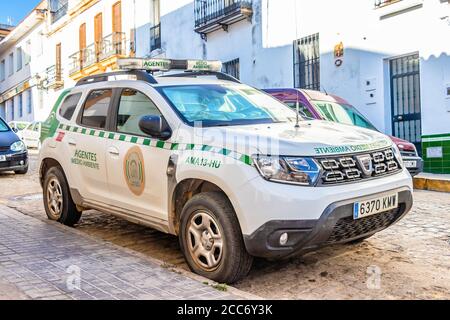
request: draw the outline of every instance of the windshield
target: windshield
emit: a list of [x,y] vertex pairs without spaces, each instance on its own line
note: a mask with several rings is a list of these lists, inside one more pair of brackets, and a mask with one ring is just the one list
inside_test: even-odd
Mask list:
[[15,123],[15,125],[14,126],[20,131],[25,129],[29,124],[30,123]]
[[185,85],[181,86],[175,86],[159,87],[158,90],[166,99],[180,116],[190,125],[194,125],[195,122],[202,122],[202,126],[220,126],[286,122],[291,122],[295,121],[296,114],[290,108],[268,95],[248,86],[242,85]]
[[0,118],[0,132],[4,132],[9,131],[9,128],[4,121]]
[[313,103],[316,107],[318,112],[327,120],[343,124],[353,125],[377,131],[376,127],[369,122],[366,118],[353,107],[349,105],[334,103],[336,102],[313,101]]

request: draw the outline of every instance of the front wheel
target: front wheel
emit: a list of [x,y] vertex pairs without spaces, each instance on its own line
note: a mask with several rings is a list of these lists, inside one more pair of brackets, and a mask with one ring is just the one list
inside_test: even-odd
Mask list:
[[187,262],[192,271],[220,283],[233,283],[241,279],[247,275],[251,268],[253,259],[246,251],[239,223],[229,199],[224,194],[217,192],[209,192],[195,195],[186,204],[182,210],[180,232],[179,238],[181,247]]
[[57,167],[53,167],[46,173],[43,188],[43,193],[44,205],[47,216],[50,220],[57,221],[65,225],[72,226],[78,222],[81,216],[81,212],[78,210],[71,197],[66,179],[61,169]]

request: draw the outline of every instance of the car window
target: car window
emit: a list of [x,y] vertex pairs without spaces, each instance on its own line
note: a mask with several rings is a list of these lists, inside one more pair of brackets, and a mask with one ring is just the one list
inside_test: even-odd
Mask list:
[[[307,119],[311,120],[315,119],[314,115],[311,112],[302,102],[299,102],[299,112],[301,116]],[[294,110],[296,110],[297,106],[297,102],[293,101],[288,101],[284,103],[286,104]]]
[[121,94],[117,117],[117,131],[124,133],[142,135],[146,135],[139,129],[139,122],[142,117],[148,115],[161,115],[155,104],[144,94],[133,89],[124,89]]
[[72,117],[74,113],[80,99],[82,95],[81,93],[76,93],[78,94],[73,94],[66,97],[59,110],[59,115],[68,120],[70,120]]
[[31,123],[23,130],[28,131],[33,131],[35,126],[35,123]]
[[373,124],[372,124],[361,114],[353,107],[348,105],[331,102],[315,101],[314,104],[317,108],[319,112],[323,115],[325,119],[331,121],[344,124],[353,125],[373,130],[377,130]]
[[112,89],[106,89],[104,90],[95,90],[90,93],[84,105],[81,121],[82,125],[95,128],[102,129],[106,128],[106,123],[109,107],[111,101],[112,95]]
[[0,120],[0,132],[4,132],[9,131],[9,129],[5,122],[1,119]]

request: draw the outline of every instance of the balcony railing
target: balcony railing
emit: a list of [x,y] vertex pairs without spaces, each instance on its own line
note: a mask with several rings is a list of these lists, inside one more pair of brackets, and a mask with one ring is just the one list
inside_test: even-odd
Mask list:
[[53,5],[57,8],[53,10],[51,12],[51,23],[53,24],[67,14],[69,5],[68,0],[64,0],[66,1],[58,1]]
[[375,0],[375,8],[379,8],[384,7],[388,5],[396,3],[401,1],[403,0]]
[[63,71],[60,65],[54,65],[52,66],[47,68],[46,71],[46,78],[45,87],[50,88],[59,88],[63,86],[64,84],[62,77],[62,73]]
[[153,50],[161,49],[161,23],[150,28],[150,51],[155,51]]
[[[113,33],[103,38],[100,42],[91,44],[85,48],[73,54],[69,57],[72,62],[72,66],[70,70],[70,74],[73,74],[91,66],[97,63],[105,60],[113,56],[118,55],[127,55],[127,44],[125,33]],[[132,50],[131,43],[129,52]]]
[[195,30],[196,32],[205,34],[216,30],[220,28],[227,30],[228,26],[241,20],[250,18],[253,14],[252,7],[252,0],[195,0]]

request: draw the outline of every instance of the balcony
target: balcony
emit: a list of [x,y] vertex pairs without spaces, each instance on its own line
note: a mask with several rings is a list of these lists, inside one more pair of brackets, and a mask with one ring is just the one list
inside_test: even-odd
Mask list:
[[104,37],[99,43],[93,43],[85,48],[69,56],[71,63],[71,68],[69,72],[70,76],[75,80],[76,80],[86,75],[89,75],[98,72],[102,72],[109,68],[114,68],[118,58],[125,57],[127,53],[131,53],[133,49],[132,43],[126,41],[125,33],[114,33]]
[[418,9],[422,8],[424,0],[375,0],[374,7],[381,20],[382,20],[396,16],[405,13]]
[[375,8],[381,8],[386,6],[389,5],[402,1],[403,0],[375,0]]
[[61,66],[54,65],[46,69],[46,79],[44,83],[44,87],[48,89],[55,89],[55,90],[63,87],[64,86],[64,82],[62,78],[62,70]]
[[195,12],[195,31],[205,36],[209,33],[217,30],[221,28],[227,31],[229,25],[246,19],[250,20],[253,14],[252,5],[252,0],[196,0],[194,8]]
[[153,50],[161,49],[161,25],[159,24],[150,28],[150,52],[155,51]]
[[52,24],[56,22],[60,19],[67,14],[69,5],[68,0],[54,0],[50,2],[51,22]]

